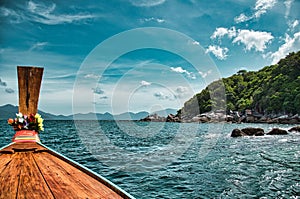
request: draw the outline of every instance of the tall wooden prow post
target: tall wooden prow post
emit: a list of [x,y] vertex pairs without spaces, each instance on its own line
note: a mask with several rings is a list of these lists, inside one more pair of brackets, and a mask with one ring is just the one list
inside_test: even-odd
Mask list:
[[34,114],[36,114],[38,109],[38,103],[41,84],[43,72],[43,68],[35,67],[30,67],[18,66],[17,69],[18,73],[18,77],[19,99],[19,112],[25,115]]
[[[38,111],[38,103],[41,84],[42,77],[43,73],[43,68],[18,66],[17,68],[18,76],[19,98],[19,113],[29,116],[31,114],[35,115]],[[16,133],[11,141],[16,142],[40,142],[37,130],[30,129],[26,130],[15,129]]]

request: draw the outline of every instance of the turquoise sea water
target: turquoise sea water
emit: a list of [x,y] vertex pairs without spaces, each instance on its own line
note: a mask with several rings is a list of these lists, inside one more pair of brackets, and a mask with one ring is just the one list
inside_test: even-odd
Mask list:
[[[49,147],[82,164],[110,180],[137,198],[295,198],[300,197],[300,133],[292,133],[288,135],[256,137],[231,138],[230,133],[234,128],[255,127],[262,127],[266,132],[275,127],[289,129],[293,125],[243,124],[189,124],[167,123],[78,121],[75,126],[74,121],[44,121],[45,131],[40,134],[41,141]],[[4,121],[0,121],[0,143],[2,147],[10,142],[14,132]]]

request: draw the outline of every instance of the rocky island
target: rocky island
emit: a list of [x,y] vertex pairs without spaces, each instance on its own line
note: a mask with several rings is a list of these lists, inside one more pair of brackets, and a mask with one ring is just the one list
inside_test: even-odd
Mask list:
[[187,101],[181,109],[177,111],[176,115],[170,114],[166,117],[161,117],[157,115],[149,115],[140,121],[175,122],[195,122],[199,123],[214,122],[249,123],[270,123],[293,124],[300,124],[300,120],[299,116],[300,112],[300,50],[296,53],[291,53],[274,65],[267,66],[258,71],[251,71],[241,70],[229,77],[221,79],[211,83],[207,87]]

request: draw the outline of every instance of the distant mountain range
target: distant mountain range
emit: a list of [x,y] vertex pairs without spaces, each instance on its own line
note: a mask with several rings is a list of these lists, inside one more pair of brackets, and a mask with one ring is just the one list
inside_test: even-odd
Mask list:
[[[48,120],[73,120],[74,117],[78,120],[89,120],[94,119],[96,114],[97,119],[100,120],[139,120],[146,117],[150,114],[154,114],[155,113],[161,116],[165,117],[169,114],[176,114],[178,110],[174,109],[167,109],[165,110],[157,111],[153,113],[149,113],[145,111],[143,111],[136,113],[128,112],[116,115],[113,115],[107,112],[102,114],[103,113],[89,113],[85,114],[79,113],[79,114],[64,116],[66,115],[56,115],[39,110],[38,113],[41,114],[43,119]],[[6,120],[9,118],[14,118],[16,113],[18,112],[18,106],[14,106],[10,104],[0,106],[0,120]]]

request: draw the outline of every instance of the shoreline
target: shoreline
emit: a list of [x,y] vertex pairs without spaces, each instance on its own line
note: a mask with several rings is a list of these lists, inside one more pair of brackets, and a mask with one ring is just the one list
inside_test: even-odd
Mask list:
[[292,124],[290,125],[300,124],[300,118],[298,114],[294,115],[270,115],[252,114],[248,114],[240,116],[235,113],[231,114],[227,114],[222,111],[216,112],[210,112],[201,114],[194,116],[185,116],[181,117],[177,115],[170,114],[166,117],[162,117],[157,115],[158,114],[150,115],[138,121],[153,122],[167,122],[188,123],[238,123],[236,124],[242,123],[265,124]]

